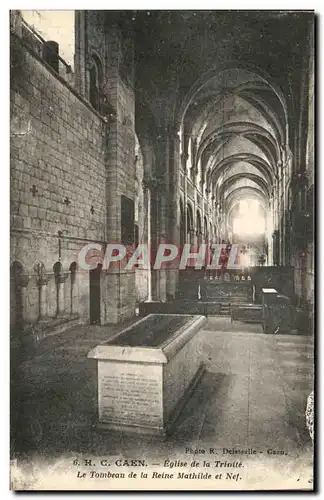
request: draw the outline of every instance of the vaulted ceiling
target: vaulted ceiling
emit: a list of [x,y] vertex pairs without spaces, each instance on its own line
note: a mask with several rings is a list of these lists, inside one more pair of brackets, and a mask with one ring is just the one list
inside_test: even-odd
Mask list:
[[194,141],[197,153],[194,160],[198,167],[199,163],[208,187],[212,182],[216,187],[216,197],[233,203],[244,190],[254,197],[260,198],[265,202],[269,196],[277,174],[277,168],[282,148],[288,147],[288,135],[287,108],[285,100],[281,92],[273,86],[263,77],[245,69],[233,68],[218,73],[190,95],[182,120],[183,126],[183,142],[186,146],[189,137]]
[[189,147],[189,137],[195,145],[194,163],[200,166],[207,186],[215,185],[217,196],[225,200],[228,211],[244,194],[257,198],[265,206],[275,182],[281,151],[288,148],[295,151],[297,123],[300,127],[300,110],[302,106],[303,94],[301,86],[303,70],[306,72],[309,26],[313,21],[313,11],[134,11],[123,15],[127,17],[135,32],[135,64],[136,118],[138,126],[146,129],[153,136],[155,129],[171,126],[181,131],[182,147],[185,152]]

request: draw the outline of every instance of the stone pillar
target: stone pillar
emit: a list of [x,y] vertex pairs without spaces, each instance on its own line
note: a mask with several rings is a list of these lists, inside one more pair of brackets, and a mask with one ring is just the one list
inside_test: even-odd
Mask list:
[[143,179],[143,181],[144,206],[146,207],[147,215],[147,224],[145,229],[147,236],[145,243],[147,243],[148,251],[148,261],[149,259],[147,270],[147,301],[150,302],[152,301],[152,277],[151,268],[152,264],[151,253],[151,242],[152,238],[151,229],[151,191],[149,183]]
[[21,300],[21,306],[20,317],[18,322],[20,325],[18,326],[24,327],[28,319],[28,294],[27,289],[30,278],[30,276],[25,274],[23,274],[18,277],[17,276],[16,286],[18,291],[19,289]]
[[[135,143],[135,99],[133,75],[133,32],[128,28],[122,33],[113,18],[107,21],[105,29],[105,36],[107,43],[105,50],[106,54],[104,98],[109,104],[106,109],[112,108],[107,117],[106,142],[106,240],[125,243],[122,239],[122,201],[122,196],[135,204],[136,195],[135,190],[136,165],[134,161]],[[136,301],[136,283],[134,270],[123,269],[119,268],[106,269],[101,275],[101,308],[101,323],[119,323],[135,315]],[[123,76],[119,70],[123,68]],[[125,61],[130,61],[126,66]],[[123,39],[125,43],[121,43]]]
[[182,169],[184,173],[184,243],[188,243],[187,238],[188,240],[188,233],[187,212],[187,182],[188,182],[186,166],[186,156],[182,154],[181,156],[182,168]]
[[[160,192],[159,195],[159,199],[160,217],[158,245],[163,243],[167,243],[168,231],[168,209],[167,194]],[[168,272],[163,265],[159,271],[159,299],[164,303],[167,299],[167,277]]]
[[[171,243],[179,249],[180,245],[180,206],[179,202],[180,194],[180,139],[176,129],[171,129],[168,134],[169,138],[169,206],[168,227]],[[172,263],[172,269],[169,269],[167,283],[167,297],[170,299],[175,298],[178,284],[179,276],[178,261],[174,260]]]
[[279,161],[277,167],[278,165],[278,205],[277,203],[278,209],[278,218],[279,240],[279,265],[283,265],[284,247],[284,242],[283,219],[284,215],[283,210],[283,174],[282,161]]
[[273,196],[271,196],[269,202],[269,212],[271,213],[268,213],[266,226],[267,232],[268,253],[268,266],[272,266],[273,264],[273,240],[272,236],[273,230]]
[[36,281],[38,286],[39,292],[39,319],[44,319],[47,315],[47,310],[46,293],[46,289],[50,276],[48,275],[42,275],[37,277]]
[[152,183],[151,194],[150,198],[151,218],[151,239],[150,243],[151,249],[151,261],[152,259],[151,268],[152,269],[151,276],[152,298],[155,302],[159,300],[159,276],[158,271],[153,269],[154,264],[159,240],[159,201],[159,197],[157,187],[155,183]]
[[36,274],[36,283],[38,287],[39,305],[38,303],[39,309],[39,319],[45,318],[47,314],[46,295],[46,286],[50,278],[50,275],[45,274],[45,265],[41,262],[36,262],[34,265],[34,270]]
[[65,310],[64,289],[64,283],[68,277],[68,273],[63,273],[57,276],[56,275],[57,296],[57,315],[61,315],[64,314]]

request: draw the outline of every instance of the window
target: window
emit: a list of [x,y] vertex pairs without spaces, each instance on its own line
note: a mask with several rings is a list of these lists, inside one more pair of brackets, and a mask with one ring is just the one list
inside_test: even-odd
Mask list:
[[101,64],[98,56],[93,55],[91,59],[89,73],[89,100],[91,104],[95,110],[100,111],[100,90],[102,79],[102,73]]

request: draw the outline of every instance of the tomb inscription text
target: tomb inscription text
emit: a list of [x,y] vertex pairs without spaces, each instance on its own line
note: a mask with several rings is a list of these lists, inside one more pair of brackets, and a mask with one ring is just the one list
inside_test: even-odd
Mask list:
[[158,424],[160,419],[161,391],[159,380],[154,374],[146,373],[144,369],[138,371],[134,364],[133,369],[128,371],[125,367],[120,369],[118,365],[107,366],[111,363],[106,363],[102,368],[99,380],[99,397],[100,421],[110,421],[114,420],[122,423],[126,422],[135,424],[139,422],[151,425]]

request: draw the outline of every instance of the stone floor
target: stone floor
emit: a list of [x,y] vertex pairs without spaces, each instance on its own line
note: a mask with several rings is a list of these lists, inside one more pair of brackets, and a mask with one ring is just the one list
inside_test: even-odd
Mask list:
[[[94,367],[86,355],[91,348],[116,332],[121,327],[78,327],[61,335],[49,338],[36,354],[21,365],[18,399],[21,405],[12,412],[20,415],[19,428],[24,429],[22,440],[12,439],[13,455],[24,472],[15,476],[22,489],[44,489],[41,478],[52,478],[59,473],[60,480],[53,489],[103,489],[110,488],[143,489],[143,483],[126,482],[109,483],[110,479],[94,481],[84,487],[75,479],[76,467],[72,462],[77,459],[81,468],[84,459],[91,459],[95,463],[104,456],[113,465],[117,458],[146,460],[150,469],[159,470],[166,460],[185,460],[189,463],[196,458],[202,468],[202,458],[213,465],[214,460],[244,460],[240,480],[216,481],[192,481],[188,479],[186,483],[161,479],[161,489],[230,489],[245,488],[250,489],[311,488],[310,478],[312,474],[312,444],[305,426],[306,399],[313,387],[313,336],[281,335],[264,335],[259,324],[231,323],[228,318],[210,317],[201,334],[204,339],[202,357],[206,366],[206,372],[181,415],[173,435],[165,440],[111,432],[100,432],[94,428],[96,401]],[[243,457],[226,452],[233,449],[246,451]],[[257,450],[255,455],[250,454],[249,450]],[[194,450],[205,450],[200,455]],[[106,466],[98,472],[108,471]],[[159,481],[153,485],[160,489]],[[217,455],[210,453],[211,447]],[[162,468],[168,473],[170,468]],[[209,470],[207,465],[202,471]],[[69,474],[72,469],[73,479]]]

